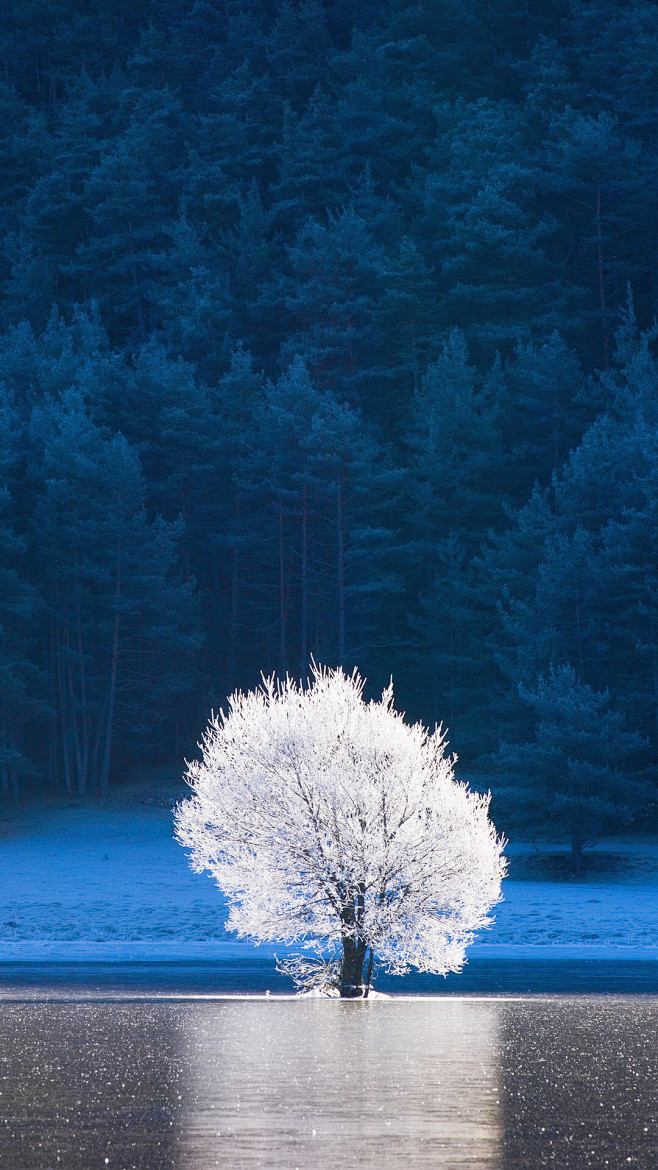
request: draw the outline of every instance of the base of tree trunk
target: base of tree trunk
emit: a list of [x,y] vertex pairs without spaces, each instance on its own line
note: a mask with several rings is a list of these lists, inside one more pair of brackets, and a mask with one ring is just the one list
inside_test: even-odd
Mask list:
[[366,994],[366,985],[362,983],[357,984],[340,981],[342,982],[339,984],[340,998],[365,998]]
[[[343,952],[339,990],[341,998],[364,998],[366,989],[363,979],[363,969],[366,952],[366,948],[363,942],[348,935],[342,939]],[[353,923],[355,915],[353,906],[349,921]]]
[[585,869],[582,846],[579,842],[572,841],[571,846],[571,864],[572,872],[577,876],[581,876]]

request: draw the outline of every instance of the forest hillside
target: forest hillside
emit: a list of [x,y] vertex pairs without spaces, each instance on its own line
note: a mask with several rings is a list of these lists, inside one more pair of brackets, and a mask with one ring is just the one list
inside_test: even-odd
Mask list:
[[271,670],[305,678],[310,660],[359,668],[374,695],[394,677],[397,705],[412,717],[446,724],[464,773],[493,789],[496,822],[530,834],[547,825],[572,845],[574,860],[601,833],[655,824],[658,733],[658,329],[658,7],[647,0],[422,0],[5,0],[0,16],[0,782],[6,796],[45,786],[77,796],[100,792],[139,766],[177,761],[194,750],[209,711]]

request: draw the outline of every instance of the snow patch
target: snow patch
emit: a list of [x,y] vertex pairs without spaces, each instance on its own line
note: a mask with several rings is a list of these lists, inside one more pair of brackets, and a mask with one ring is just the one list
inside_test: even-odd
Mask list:
[[[274,949],[281,955],[286,948],[240,941],[225,931],[226,909],[211,878],[191,873],[184,852],[172,837],[171,810],[165,806],[36,807],[33,814],[7,818],[0,824],[0,961],[191,961],[195,960],[273,962]],[[658,958],[658,843],[651,841],[610,844],[610,850],[629,859],[629,867],[618,884],[593,873],[591,881],[504,881],[504,902],[496,909],[494,926],[480,935],[468,954],[474,957],[577,958]]]

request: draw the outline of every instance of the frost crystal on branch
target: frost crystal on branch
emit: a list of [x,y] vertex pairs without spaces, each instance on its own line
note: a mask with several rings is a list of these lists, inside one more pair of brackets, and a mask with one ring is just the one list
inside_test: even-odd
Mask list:
[[393,708],[392,685],[378,702],[364,702],[362,678],[315,666],[310,686],[303,689],[290,680],[266,679],[259,690],[231,696],[228,713],[212,718],[202,743],[202,759],[189,765],[187,777],[194,794],[178,805],[175,815],[177,840],[189,851],[193,870],[209,870],[231,905],[228,926],[243,937],[341,953],[341,995],[364,995],[363,968],[368,951],[391,973],[402,974],[411,969],[444,974],[461,968],[474,933],[490,921],[488,914],[501,897],[504,846],[488,817],[489,796],[475,793],[454,779],[453,758],[445,754],[445,735],[439,727],[431,734],[420,724],[409,726]]

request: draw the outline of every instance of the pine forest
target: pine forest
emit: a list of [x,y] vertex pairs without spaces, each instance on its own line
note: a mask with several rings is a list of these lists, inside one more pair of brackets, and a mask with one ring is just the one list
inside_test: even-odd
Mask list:
[[5,0],[0,15],[0,787],[8,800],[34,790],[97,795],[141,766],[181,764],[193,754],[209,711],[272,672],[304,680],[311,662],[360,670],[373,697],[393,679],[397,708],[429,724],[444,723],[463,776],[493,795],[493,818],[507,832],[552,831],[576,857],[601,833],[655,828],[658,785],[658,7],[650,0],[70,0]]

